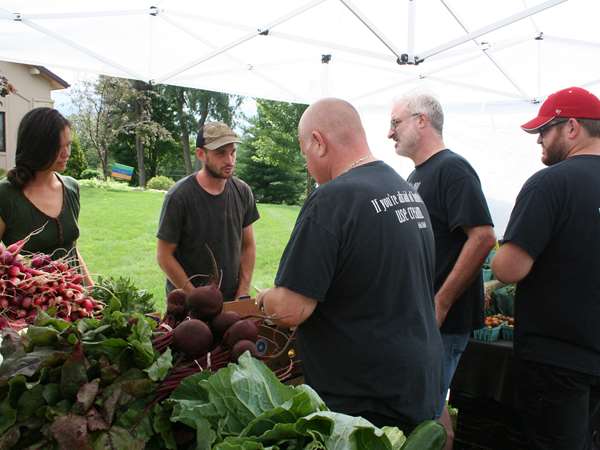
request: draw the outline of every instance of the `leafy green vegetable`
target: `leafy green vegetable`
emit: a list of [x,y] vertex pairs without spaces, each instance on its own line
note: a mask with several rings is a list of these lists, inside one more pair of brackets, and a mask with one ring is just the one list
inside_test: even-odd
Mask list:
[[402,431],[393,428],[379,429],[364,419],[328,411],[324,403],[309,386],[284,386],[266,366],[246,353],[240,357],[238,364],[231,364],[209,377],[198,375],[188,377],[169,399],[174,405],[171,421],[179,421],[197,429],[199,435],[203,435],[206,442],[205,446],[196,448],[213,448],[217,450],[242,449],[289,449],[336,450],[340,449],[356,450],[368,448],[375,450],[399,450],[404,441]]
[[99,277],[92,290],[92,297],[107,304],[106,312],[117,310],[126,313],[130,313],[135,312],[145,314],[155,311],[155,307],[152,294],[145,290],[136,287],[130,278],[119,277],[119,278],[108,277],[108,278]]
[[151,366],[144,370],[152,381],[160,381],[164,379],[167,375],[173,366],[172,361],[172,353],[170,348],[169,347]]

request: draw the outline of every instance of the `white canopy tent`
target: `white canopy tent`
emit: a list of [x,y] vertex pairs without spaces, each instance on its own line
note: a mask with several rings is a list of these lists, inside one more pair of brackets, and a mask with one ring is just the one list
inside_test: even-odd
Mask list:
[[[362,113],[373,149],[389,161],[393,149],[385,140],[391,99],[411,89],[425,89],[438,95],[447,112],[446,143],[470,159],[480,173],[487,196],[511,202],[523,181],[539,165],[534,139],[518,132],[518,125],[537,110],[536,102],[554,91],[575,84],[593,90],[600,82],[600,43],[596,23],[600,6],[596,0],[265,0],[221,0],[217,2],[174,0],[105,0],[101,2],[70,0],[0,0],[0,60],[5,60],[192,87],[265,98],[308,103],[322,96],[337,96],[351,101]],[[406,174],[412,163],[392,157],[401,173]]]

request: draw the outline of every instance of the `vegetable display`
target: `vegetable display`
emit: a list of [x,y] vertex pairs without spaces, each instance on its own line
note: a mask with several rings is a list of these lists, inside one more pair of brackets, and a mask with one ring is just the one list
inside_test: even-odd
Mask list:
[[102,320],[87,318],[71,322],[41,314],[22,336],[11,330],[5,330],[0,350],[4,358],[0,368],[0,448],[57,449],[253,449],[322,449],[339,450],[419,448],[425,450],[441,449],[443,428],[433,421],[422,425],[416,438],[428,446],[408,447],[414,437],[406,438],[400,430],[392,427],[376,428],[366,420],[329,411],[317,394],[307,385],[289,386],[281,383],[270,369],[248,353],[242,354],[237,364],[230,363],[215,373],[203,371],[184,378],[179,386],[161,402],[155,402],[156,389],[173,371],[174,354],[169,347],[161,355],[152,349],[152,334],[156,326],[154,320],[137,313],[124,313],[118,310],[106,310]]
[[329,411],[319,396],[308,385],[290,386],[281,383],[294,375],[295,353],[286,348],[294,337],[268,324],[263,316],[244,316],[232,311],[223,311],[223,299],[215,283],[192,290],[189,296],[177,289],[167,296],[167,309],[162,319],[150,313],[153,308],[152,295],[135,287],[128,278],[100,278],[89,296],[82,283],[82,276],[64,260],[53,260],[45,254],[21,255],[25,240],[5,248],[0,245],[0,329],[0,389],[0,449],[100,450],[104,449],[289,450],[398,450],[407,449],[440,450],[445,440],[445,431],[436,421],[424,423],[408,438],[396,427],[377,428],[365,419]]

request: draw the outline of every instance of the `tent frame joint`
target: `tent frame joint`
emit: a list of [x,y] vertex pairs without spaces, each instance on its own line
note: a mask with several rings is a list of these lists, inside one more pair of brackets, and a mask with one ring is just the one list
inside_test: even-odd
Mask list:
[[419,56],[414,56],[413,55],[412,60],[407,53],[403,53],[397,58],[396,63],[399,65],[417,65],[424,61],[424,59],[417,57]]

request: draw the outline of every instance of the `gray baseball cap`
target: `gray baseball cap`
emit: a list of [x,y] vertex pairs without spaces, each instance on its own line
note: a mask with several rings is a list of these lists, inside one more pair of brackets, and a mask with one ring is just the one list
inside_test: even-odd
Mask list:
[[196,147],[200,148],[204,148],[208,150],[215,150],[225,145],[232,143],[242,143],[239,137],[227,124],[220,122],[208,122],[200,129],[196,141]]

